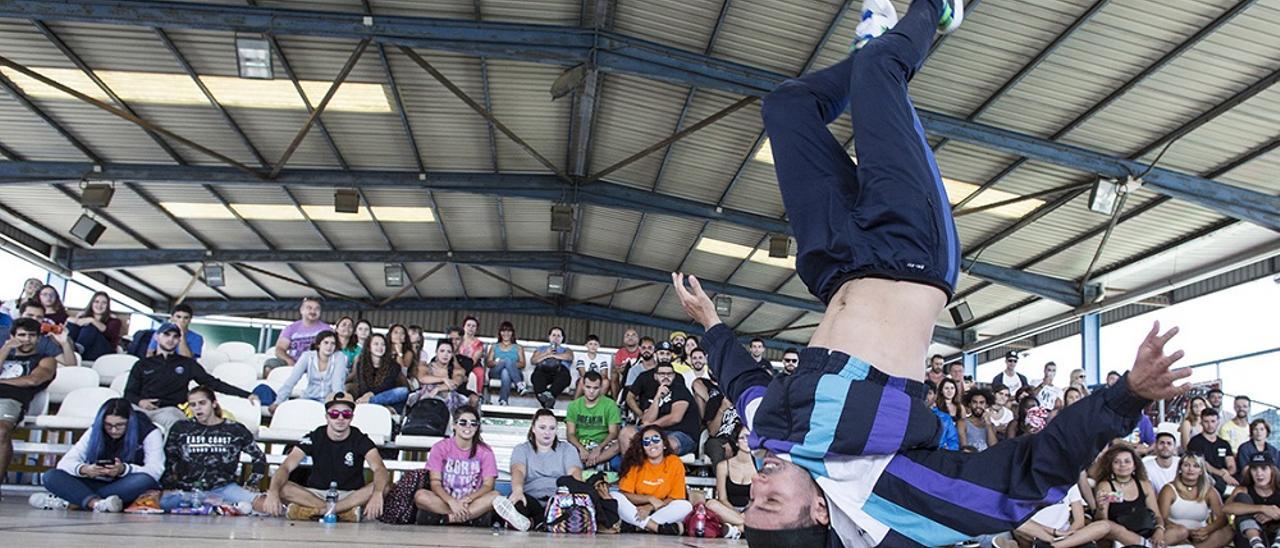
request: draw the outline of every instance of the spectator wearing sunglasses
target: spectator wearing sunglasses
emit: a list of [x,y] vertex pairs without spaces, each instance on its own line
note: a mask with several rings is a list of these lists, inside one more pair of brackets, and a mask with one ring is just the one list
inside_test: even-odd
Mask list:
[[[377,519],[382,513],[383,495],[389,483],[389,474],[374,444],[369,437],[351,424],[356,404],[349,393],[338,391],[326,401],[326,424],[306,435],[290,451],[282,464],[272,477],[265,504],[268,514],[279,515],[282,509],[282,503],[287,504],[287,517],[292,520],[314,520],[324,515],[326,504],[325,498],[331,485],[337,483],[338,499],[335,510],[340,521],[360,522],[362,507],[364,519]],[[312,461],[311,471],[305,484],[292,483],[288,478],[305,457],[310,457]],[[373,483],[366,483],[364,469],[366,461],[373,472]]]
[[618,503],[620,519],[626,524],[639,530],[666,535],[679,535],[683,533],[683,521],[692,511],[692,506],[687,500],[684,465],[666,442],[662,430],[654,426],[646,426],[637,433],[624,454],[622,465],[622,476],[617,490],[611,494]]
[[461,406],[454,413],[453,436],[432,445],[426,465],[430,478],[428,487],[415,491],[414,504],[419,510],[417,523],[429,525],[462,524],[488,526],[494,498],[499,494],[493,489],[498,472],[493,450],[481,439],[479,413],[473,406]]
[[795,347],[790,347],[784,351],[782,360],[783,364],[783,371],[785,375],[791,375],[795,370],[799,362],[799,352]]

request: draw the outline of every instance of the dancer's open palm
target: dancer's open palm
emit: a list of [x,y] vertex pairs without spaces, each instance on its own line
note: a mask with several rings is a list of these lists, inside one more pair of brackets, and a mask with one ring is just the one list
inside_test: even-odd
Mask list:
[[1176,326],[1162,335],[1159,332],[1160,326],[1157,320],[1139,347],[1133,368],[1128,377],[1129,389],[1136,395],[1149,400],[1159,400],[1166,399],[1185,393],[1191,388],[1187,382],[1176,386],[1175,382],[1191,375],[1191,370],[1187,368],[1171,369],[1172,365],[1184,356],[1184,352],[1179,350],[1169,354],[1165,354],[1165,345],[1180,331]]

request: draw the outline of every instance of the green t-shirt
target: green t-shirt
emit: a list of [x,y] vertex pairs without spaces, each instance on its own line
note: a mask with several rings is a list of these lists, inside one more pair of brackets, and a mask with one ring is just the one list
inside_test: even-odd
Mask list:
[[598,444],[603,442],[607,436],[611,425],[620,424],[621,420],[619,408],[613,400],[606,396],[601,396],[594,407],[588,408],[585,402],[585,397],[580,397],[570,403],[567,409],[566,421],[574,423],[579,441],[584,444]]

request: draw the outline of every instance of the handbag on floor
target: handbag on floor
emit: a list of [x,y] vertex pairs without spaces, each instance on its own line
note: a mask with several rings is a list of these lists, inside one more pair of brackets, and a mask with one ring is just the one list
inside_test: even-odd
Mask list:
[[424,488],[429,477],[428,471],[424,469],[406,471],[402,476],[387,493],[384,499],[383,512],[378,520],[390,524],[414,524],[417,509],[414,504],[414,496],[417,490]]

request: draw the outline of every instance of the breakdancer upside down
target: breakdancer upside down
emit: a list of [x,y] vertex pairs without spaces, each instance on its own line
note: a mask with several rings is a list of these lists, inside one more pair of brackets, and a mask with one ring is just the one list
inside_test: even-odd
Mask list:
[[[1132,371],[1111,388],[1097,392],[1061,412],[1042,433],[1006,441],[980,453],[967,454],[938,450],[939,422],[923,402],[923,364],[936,318],[954,293],[959,259],[955,228],[937,166],[907,93],[907,84],[921,66],[936,31],[952,32],[963,18],[962,0],[915,0],[900,22],[888,0],[865,0],[857,51],[836,65],[783,83],[765,98],[762,115],[771,140],[781,192],[797,244],[797,274],[828,307],[793,375],[772,378],[758,367],[717,316],[714,306],[695,278],[673,273],[673,281],[685,311],[708,331],[702,343],[711,357],[712,371],[750,429],[752,447],[764,453],[763,466],[751,485],[752,502],[745,512],[747,540],[754,547],[886,546],[947,545],[984,534],[1013,530],[1040,507],[1060,500],[1081,471],[1108,442],[1132,431],[1147,403],[1186,391],[1174,382],[1191,374],[1188,369],[1170,370],[1183,353],[1164,354],[1164,346],[1178,329],[1161,334],[1157,323],[1141,344]],[[847,108],[851,111],[858,163],[854,163],[825,127]]]

